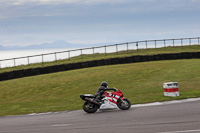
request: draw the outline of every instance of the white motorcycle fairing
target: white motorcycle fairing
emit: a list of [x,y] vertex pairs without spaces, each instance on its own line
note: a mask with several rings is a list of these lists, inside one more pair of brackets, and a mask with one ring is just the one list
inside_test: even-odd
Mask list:
[[100,107],[100,110],[113,109],[117,109],[118,108],[117,105],[112,102],[111,103],[108,99],[110,98],[108,97],[106,97],[102,99],[104,102]]

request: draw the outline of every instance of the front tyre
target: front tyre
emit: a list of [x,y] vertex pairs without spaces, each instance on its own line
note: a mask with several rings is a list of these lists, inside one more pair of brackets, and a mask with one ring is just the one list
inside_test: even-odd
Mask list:
[[120,108],[122,110],[128,110],[131,106],[131,104],[129,100],[127,99],[121,99],[119,100],[118,100],[117,104],[118,108]]
[[88,113],[95,113],[99,108],[99,106],[90,102],[88,102],[86,101],[83,105],[83,110]]

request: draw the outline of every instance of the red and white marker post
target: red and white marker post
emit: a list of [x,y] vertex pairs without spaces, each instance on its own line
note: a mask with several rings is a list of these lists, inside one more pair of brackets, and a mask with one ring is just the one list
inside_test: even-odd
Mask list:
[[173,97],[180,96],[179,92],[178,83],[179,82],[166,82],[168,83],[163,83],[164,92],[164,96],[169,96]]

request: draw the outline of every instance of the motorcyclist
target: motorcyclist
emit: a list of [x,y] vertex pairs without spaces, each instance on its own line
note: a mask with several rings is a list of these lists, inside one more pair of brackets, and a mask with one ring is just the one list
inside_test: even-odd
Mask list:
[[101,96],[103,95],[105,91],[107,91],[111,90],[116,91],[116,89],[114,88],[108,88],[108,83],[104,81],[105,82],[102,82],[100,87],[98,89],[95,95],[96,96],[95,100],[99,102],[100,102],[103,97]]

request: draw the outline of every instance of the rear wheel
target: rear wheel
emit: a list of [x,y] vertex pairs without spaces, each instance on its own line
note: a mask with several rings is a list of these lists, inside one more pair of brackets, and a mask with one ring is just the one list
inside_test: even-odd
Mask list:
[[120,108],[122,110],[128,110],[131,106],[131,104],[129,100],[127,99],[122,99],[124,100],[121,99],[119,100],[118,100],[117,104],[118,108]]
[[90,102],[88,102],[86,101],[83,105],[83,110],[88,113],[95,113],[99,108],[99,106]]

